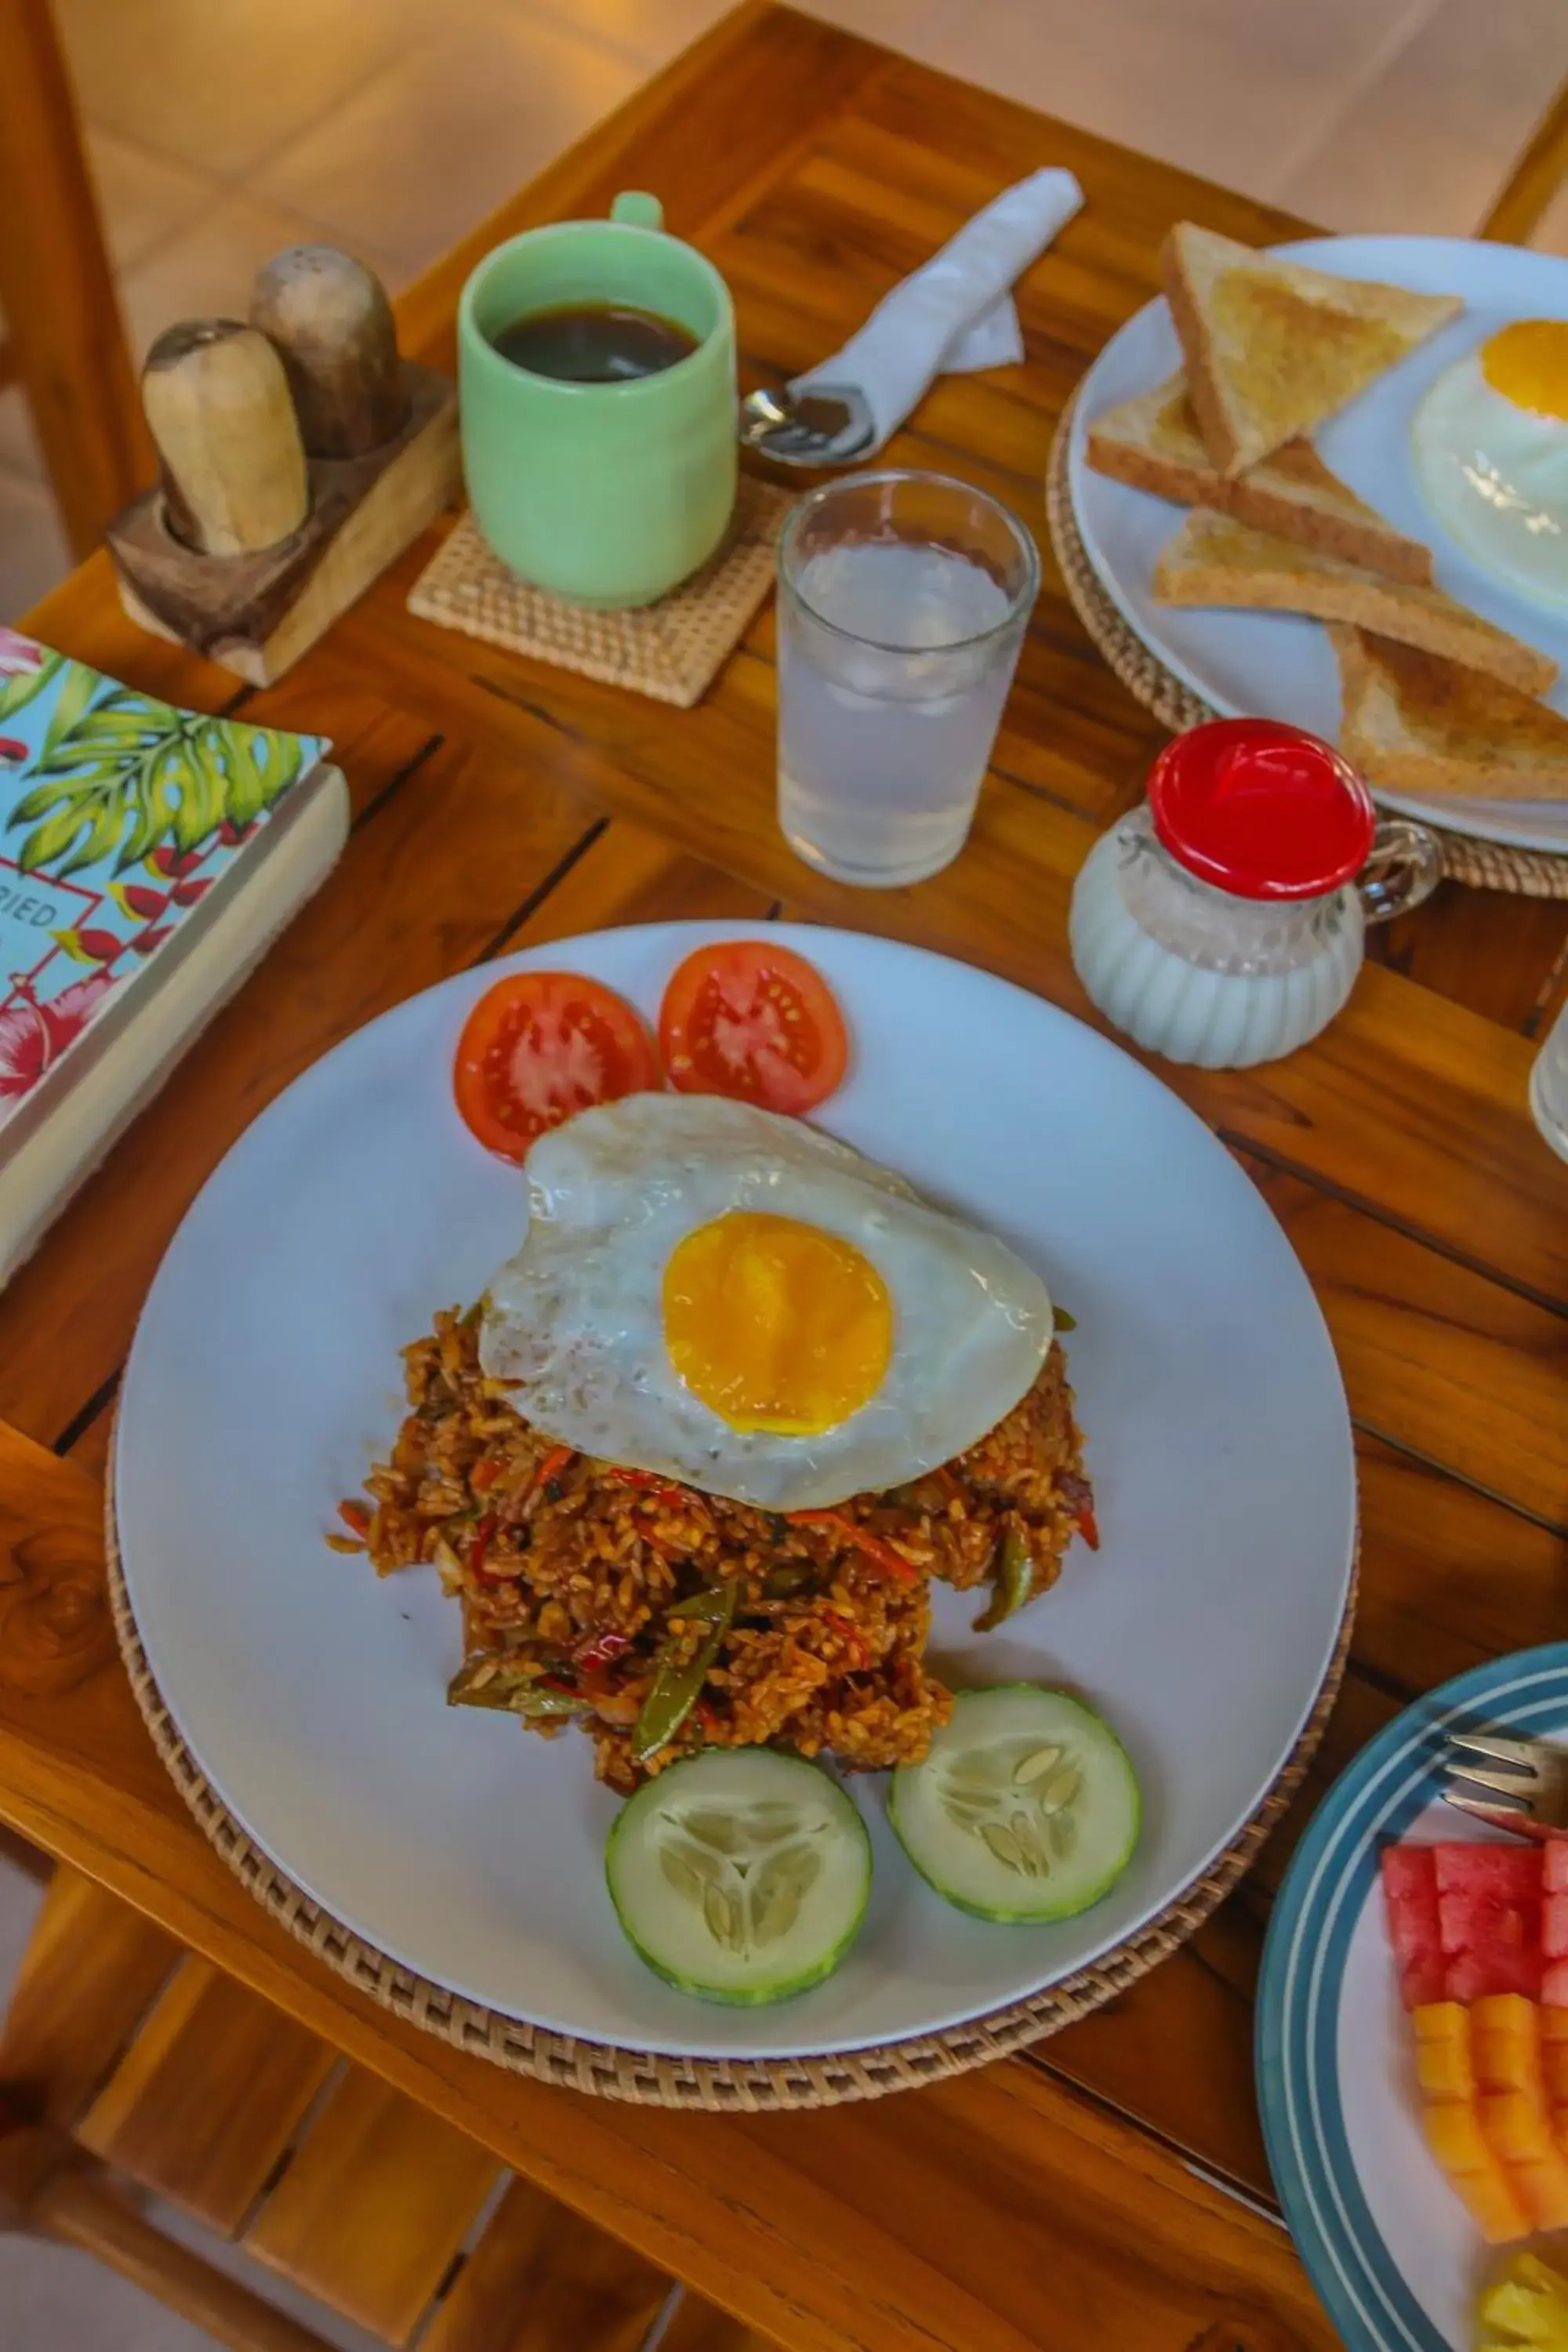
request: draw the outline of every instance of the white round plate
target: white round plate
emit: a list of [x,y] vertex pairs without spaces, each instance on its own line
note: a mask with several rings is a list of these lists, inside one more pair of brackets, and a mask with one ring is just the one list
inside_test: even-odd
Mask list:
[[1382,1847],[1401,1838],[1489,1842],[1499,1834],[1441,1803],[1443,1733],[1447,1724],[1560,1739],[1568,1737],[1568,1644],[1557,1643],[1499,1658],[1454,1679],[1406,1709],[1359,1754],[1324,1799],[1293,1857],[1272,1913],[1258,1997],[1257,2055],[1259,2105],[1271,2168],[1294,2241],[1348,2352],[1472,2352],[1477,2289],[1503,2258],[1489,2252],[1433,2160],[1418,2125],[1412,2040],[1386,1937],[1378,1873]]
[[574,1732],[549,1743],[498,1717],[443,1704],[459,1654],[458,1612],[425,1569],[379,1581],[364,1561],[324,1548],[336,1507],[392,1438],[401,1412],[399,1350],[445,1306],[471,1300],[521,1236],[522,1181],[471,1140],[453,1108],[448,1071],[466,1012],[502,971],[532,964],[596,975],[653,1016],[674,965],[700,941],[755,935],[734,926],[668,924],[579,938],[452,978],[349,1037],[272,1104],[228,1154],[189,1212],[153,1283],[131,1353],[121,1409],[114,1500],[129,1592],[156,1682],[201,1767],[252,1836],[292,1878],[371,1943],[441,1985],[527,2021],[629,2048],[720,2056],[820,2053],[928,2033],[1023,1997],[1122,1942],[1226,1846],[1276,1778],[1321,1687],[1345,1601],[1355,1524],[1352,1448],[1339,1371],[1311,1291],[1275,1219],[1221,1144],[1158,1080],[1098,1034],[1037,998],[955,962],[870,937],[779,925],[834,987],[855,1041],[855,1067],[820,1122],[1017,1247],[1079,1319],[1069,1346],[1104,1548],[1073,1547],[1058,1587],[1003,1633],[973,1635],[978,1600],[938,1590],[932,1654],[967,1682],[1038,1678],[1079,1685],[1125,1738],[1147,1798],[1142,1845],[1113,1893],[1076,1922],[1036,1927],[986,1926],[945,1906],[905,1863],[886,1824],[880,1779],[850,1782],[873,1830],[876,1880],[865,1931],[835,1978],[776,2009],[726,2011],[677,1994],[643,1969],[616,1929],[601,1864],[616,1800],[595,1781],[588,1742]]
[[[1480,614],[1548,654],[1563,669],[1549,701],[1568,714],[1568,614],[1520,596],[1475,565],[1448,536],[1423,499],[1407,438],[1413,413],[1437,373],[1502,326],[1521,317],[1568,318],[1568,259],[1478,241],[1416,236],[1365,236],[1303,241],[1277,247],[1279,256],[1331,273],[1462,297],[1465,312],[1385,374],[1313,436],[1321,457],[1352,488],[1403,532],[1431,546],[1437,585]],[[1091,470],[1086,457],[1088,428],[1105,411],[1164,380],[1181,365],[1181,347],[1162,298],[1143,307],[1103,348],[1079,391],[1069,448],[1069,483],[1079,534],[1097,576],[1132,629],[1170,670],[1223,715],[1264,715],[1292,722],[1336,741],[1341,720],[1337,666],[1324,629],[1309,619],[1283,614],[1162,606],[1152,601],[1151,583],[1156,554],[1178,528],[1184,509]],[[1377,797],[1390,806],[1481,838],[1545,851],[1568,851],[1568,802],[1418,800],[1380,790]]]

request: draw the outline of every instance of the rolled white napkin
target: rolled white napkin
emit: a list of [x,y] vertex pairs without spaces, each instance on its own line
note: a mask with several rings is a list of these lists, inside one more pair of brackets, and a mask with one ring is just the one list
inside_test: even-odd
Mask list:
[[976,214],[931,260],[894,288],[842,350],[792,382],[791,391],[859,389],[870,408],[876,437],[858,456],[871,456],[904,421],[938,373],[973,371],[1016,362],[1024,357],[1023,340],[1011,289],[1016,279],[1083,205],[1082,190],[1073,173],[1047,167],[1014,185]]

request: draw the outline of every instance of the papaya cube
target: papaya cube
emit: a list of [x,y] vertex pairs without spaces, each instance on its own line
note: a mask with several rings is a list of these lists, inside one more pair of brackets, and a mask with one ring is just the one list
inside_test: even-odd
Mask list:
[[1568,2008],[1543,2006],[1540,2013],[1541,2034],[1543,2044],[1568,2042]]
[[1568,2226],[1568,2167],[1560,2155],[1554,2154],[1547,2161],[1509,2164],[1505,2168],[1510,2186],[1536,2230],[1556,2230]]
[[1423,2098],[1430,2102],[1471,2100],[1477,2087],[1468,2035],[1417,2043],[1415,2050],[1415,2074]]
[[1462,2004],[1447,2000],[1418,2005],[1411,2013],[1411,2028],[1417,2042],[1461,2038],[1468,2032],[1469,2012]]
[[1552,2105],[1568,2105],[1568,2043],[1554,2042],[1546,2044],[1542,2052],[1543,2079],[1546,2096]]
[[1420,2005],[1410,2013],[1415,2047],[1416,2075],[1423,2095],[1428,2099],[1468,2099],[1476,2087],[1470,2051],[1469,2013],[1459,2003],[1444,2001]]
[[1543,2105],[1525,2091],[1482,2092],[1476,2102],[1479,2122],[1487,2143],[1507,2166],[1546,2162],[1556,2155],[1549,2117]]
[[1484,2091],[1521,2090],[1539,2101],[1542,2094],[1542,2070],[1538,2039],[1539,2013],[1538,2006],[1516,1992],[1482,1997],[1470,2010],[1472,2063],[1477,2082]]
[[1496,2165],[1497,2158],[1483,2129],[1476,2106],[1468,2102],[1445,2101],[1424,2106],[1421,2120],[1427,2141],[1441,2168],[1453,2179],[1489,2173]]
[[1472,2173],[1451,2178],[1450,2184],[1463,2202],[1480,2232],[1489,2243],[1500,2244],[1530,2234],[1531,2223],[1500,2166],[1494,2166],[1490,2173]]

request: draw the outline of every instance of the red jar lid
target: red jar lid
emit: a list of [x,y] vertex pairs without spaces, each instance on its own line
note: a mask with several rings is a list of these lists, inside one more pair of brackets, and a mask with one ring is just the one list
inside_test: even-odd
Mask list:
[[1157,756],[1147,788],[1156,834],[1168,851],[1194,877],[1237,896],[1263,900],[1301,899],[1323,895],[1347,882],[1366,863],[1376,822],[1372,799],[1358,773],[1332,747],[1303,730],[1264,719],[1229,719],[1202,724],[1177,737]]

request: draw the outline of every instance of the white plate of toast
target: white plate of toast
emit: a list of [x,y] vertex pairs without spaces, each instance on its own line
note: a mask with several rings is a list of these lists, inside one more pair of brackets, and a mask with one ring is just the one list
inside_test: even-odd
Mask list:
[[[1132,629],[1170,670],[1222,714],[1275,716],[1339,742],[1387,805],[1477,836],[1526,848],[1568,853],[1568,535],[1560,604],[1521,591],[1468,553],[1431,504],[1412,446],[1412,425],[1432,387],[1517,320],[1568,320],[1568,260],[1479,241],[1387,236],[1314,239],[1259,253],[1183,224],[1166,243],[1166,283],[1175,299],[1149,303],[1108,342],[1079,389],[1069,450],[1069,482],[1079,534],[1100,580]],[[1561,423],[1530,415],[1530,428],[1568,488],[1568,381]]]

